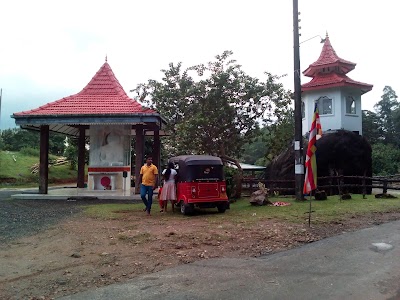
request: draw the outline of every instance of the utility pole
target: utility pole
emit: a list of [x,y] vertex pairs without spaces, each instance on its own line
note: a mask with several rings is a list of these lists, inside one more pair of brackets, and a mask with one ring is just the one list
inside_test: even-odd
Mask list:
[[303,200],[304,169],[303,156],[302,128],[301,99],[301,88],[300,57],[299,34],[299,21],[298,0],[293,0],[293,32],[294,66],[294,105],[295,131],[294,135],[295,139],[294,145],[295,159],[295,190],[296,200]]

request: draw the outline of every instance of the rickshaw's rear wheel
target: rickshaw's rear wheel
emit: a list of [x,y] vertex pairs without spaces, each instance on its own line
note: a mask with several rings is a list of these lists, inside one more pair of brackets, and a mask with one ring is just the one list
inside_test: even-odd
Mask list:
[[192,204],[185,204],[182,200],[181,202],[181,206],[180,204],[181,212],[184,215],[189,215],[193,213],[194,211],[194,205]]
[[217,207],[219,213],[224,213],[226,210],[227,206],[224,202],[223,204],[218,204]]

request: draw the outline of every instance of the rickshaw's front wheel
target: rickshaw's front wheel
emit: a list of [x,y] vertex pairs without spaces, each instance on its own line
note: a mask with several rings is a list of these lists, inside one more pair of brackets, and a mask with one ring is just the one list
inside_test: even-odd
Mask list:
[[182,200],[181,202],[181,206],[180,204],[181,212],[184,215],[189,215],[193,213],[194,211],[194,205],[192,204],[185,204]]

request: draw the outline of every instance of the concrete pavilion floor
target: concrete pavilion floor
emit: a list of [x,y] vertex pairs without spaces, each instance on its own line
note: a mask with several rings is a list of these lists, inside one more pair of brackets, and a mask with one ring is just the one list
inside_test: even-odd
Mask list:
[[[12,199],[27,200],[88,200],[92,199],[105,200],[137,202],[141,202],[140,194],[135,194],[134,189],[135,188],[131,188],[130,191],[116,190],[89,190],[86,188],[78,188],[71,186],[59,186],[55,187],[49,187],[48,194],[39,194],[38,189],[15,189],[15,194],[10,195]],[[153,200],[154,201],[158,194],[158,190],[155,190]]]

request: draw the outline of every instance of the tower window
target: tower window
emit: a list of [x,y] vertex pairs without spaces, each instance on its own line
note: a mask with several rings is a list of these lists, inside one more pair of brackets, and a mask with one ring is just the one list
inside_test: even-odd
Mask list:
[[347,96],[346,99],[346,114],[356,114],[356,104],[355,99],[351,96]]
[[325,96],[324,96],[322,97],[321,97],[317,100],[319,112],[320,115],[324,115],[333,114],[332,101],[333,100]]

